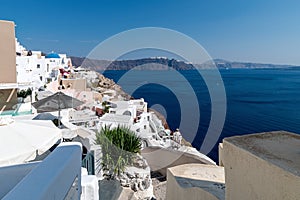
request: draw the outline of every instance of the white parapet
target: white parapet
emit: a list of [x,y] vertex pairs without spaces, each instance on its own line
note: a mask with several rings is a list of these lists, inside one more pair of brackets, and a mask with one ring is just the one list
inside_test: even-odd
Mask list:
[[272,132],[231,137],[223,140],[223,158],[222,160],[225,168],[226,190],[226,199],[231,200],[251,200],[255,199],[290,200],[300,200],[300,156],[299,152],[300,146],[300,135],[282,131]]
[[98,180],[96,176],[92,175],[85,175],[81,177],[83,178],[82,179],[81,183],[82,187],[81,200],[98,200],[99,198],[99,191]]
[[218,149],[219,157],[218,156],[219,160],[219,166],[224,166],[223,163],[223,143],[219,143]]
[[225,200],[225,185],[224,168],[219,166],[202,164],[186,164],[173,167],[168,169],[167,174],[167,185],[166,200],[179,200],[183,199],[194,200]]

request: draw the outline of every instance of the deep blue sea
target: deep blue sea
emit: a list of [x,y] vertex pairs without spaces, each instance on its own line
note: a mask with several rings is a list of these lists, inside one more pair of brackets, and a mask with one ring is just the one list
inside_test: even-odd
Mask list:
[[[277,130],[285,130],[300,134],[300,69],[241,69],[219,70],[223,80],[226,92],[227,108],[225,123],[218,141],[219,143],[224,137]],[[131,96],[138,98],[143,98],[149,103],[148,107],[160,105],[165,109],[162,112],[166,115],[168,124],[173,131],[180,126],[181,116],[180,104],[176,97],[179,96],[184,96],[187,101],[194,95],[184,86],[187,81],[191,86],[196,95],[199,105],[199,109],[192,103],[188,103],[185,107],[189,114],[188,118],[195,123],[194,113],[200,110],[200,119],[197,123],[199,126],[195,135],[191,136],[187,127],[180,130],[184,137],[191,141],[193,146],[199,149],[206,134],[211,117],[211,99],[207,87],[200,74],[195,70],[189,70],[185,71],[179,71],[185,79],[177,79],[168,71],[135,71],[133,75],[126,77],[127,71],[105,71],[104,75],[118,83],[118,81],[122,76],[123,80],[121,86],[125,91],[131,93],[130,91],[135,89]],[[217,162],[218,150],[218,142],[208,155]],[[163,86],[160,84],[161,80],[168,85]],[[220,84],[217,80],[215,84]],[[212,82],[214,77],[212,76]]]

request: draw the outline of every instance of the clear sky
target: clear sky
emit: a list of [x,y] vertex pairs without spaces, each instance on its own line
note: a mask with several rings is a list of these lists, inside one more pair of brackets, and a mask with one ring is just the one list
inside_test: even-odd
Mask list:
[[0,19],[16,21],[16,34],[20,42],[29,49],[36,50],[41,50],[47,53],[53,50],[57,52],[75,56],[86,56],[98,43],[119,32],[140,27],[162,27],[176,30],[190,36],[201,44],[213,58],[220,58],[235,61],[246,61],[268,63],[275,63],[300,65],[300,1],[296,0],[198,0],[89,0],[74,0],[70,1],[62,0],[41,1],[31,0],[0,0]]

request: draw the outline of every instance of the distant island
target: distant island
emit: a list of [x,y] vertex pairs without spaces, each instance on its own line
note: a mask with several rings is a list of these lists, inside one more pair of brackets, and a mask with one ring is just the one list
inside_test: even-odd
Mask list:
[[[71,57],[74,66],[81,66],[88,69],[97,71],[106,70],[129,70],[135,68],[139,69],[156,70],[166,70],[170,67],[176,70],[182,70],[203,69],[208,69],[212,67],[212,62],[209,62],[201,64],[194,64],[174,59],[171,59],[163,57],[146,58],[131,60],[115,60],[115,61],[91,59],[82,57]],[[265,64],[259,63],[243,62],[239,62],[229,61],[221,59],[214,59],[213,61],[215,65],[220,69],[262,69],[285,68],[295,68],[300,66],[290,65]]]

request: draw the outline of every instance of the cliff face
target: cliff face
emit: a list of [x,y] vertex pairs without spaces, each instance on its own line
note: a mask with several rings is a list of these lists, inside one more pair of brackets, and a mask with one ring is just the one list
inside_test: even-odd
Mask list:
[[168,69],[168,67],[172,67],[175,69],[181,70],[185,70],[194,69],[193,65],[182,61],[174,60],[176,59],[158,58],[147,58],[132,60],[118,60],[114,61],[100,60],[88,59],[75,57],[71,57],[73,65],[77,66],[81,66],[89,69],[98,71],[103,70],[129,70],[136,67],[147,66],[145,67],[149,70],[154,69],[152,70],[163,69]]
[[[193,64],[186,62],[173,59],[163,58],[157,57],[159,58],[147,58],[131,60],[118,60],[114,61],[102,60],[89,59],[76,57],[71,57],[73,65],[77,66],[81,66],[88,69],[97,71],[104,70],[129,70],[133,68],[141,69],[154,70],[166,70],[170,67],[176,70],[189,70],[197,68],[198,69],[208,69],[213,66],[211,61],[201,64]],[[296,67],[298,66],[286,65],[282,65],[266,64],[246,62],[233,62],[220,59],[214,59],[213,61],[216,66],[221,69],[244,68],[250,68],[254,69],[265,68],[287,68]]]
[[217,67],[221,69],[224,68],[229,69],[238,68],[242,68],[259,69],[277,68],[287,68],[296,67],[298,66],[287,65],[269,64],[258,63],[246,62],[233,62],[220,59],[214,59],[214,62]]

